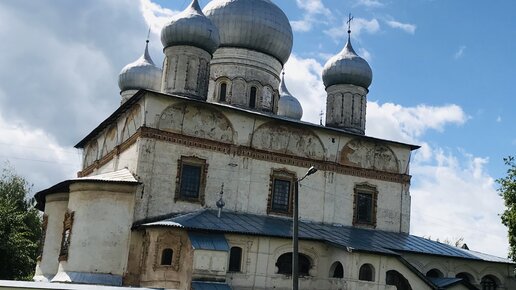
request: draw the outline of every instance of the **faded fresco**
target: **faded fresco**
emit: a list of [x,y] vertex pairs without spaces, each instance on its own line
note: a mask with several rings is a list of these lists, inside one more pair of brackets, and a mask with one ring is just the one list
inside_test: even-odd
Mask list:
[[387,146],[382,144],[364,140],[354,139],[346,144],[342,150],[340,156],[340,162],[341,164],[350,166],[396,173],[400,173],[399,164],[397,157],[391,149]]
[[256,129],[252,136],[251,147],[262,150],[270,150],[275,152],[310,158],[323,160],[325,155],[325,149],[321,141],[315,133],[308,129],[303,129],[290,125],[273,122],[269,122]]
[[118,134],[116,125],[114,125],[111,127],[106,131],[104,140],[101,153],[101,157],[104,156],[111,151],[116,147],[118,143],[117,132]]
[[[180,133],[191,136],[229,143],[233,143],[234,132],[233,128],[229,120],[220,112],[213,109],[200,105],[188,105],[181,103],[166,108],[162,113],[158,125],[158,129],[165,131],[176,133]],[[187,119],[187,123],[183,121]]]
[[122,142],[126,141],[130,137],[135,133],[142,124],[142,118],[141,109],[140,105],[135,105],[134,107],[127,116],[124,127],[122,132],[121,141]]

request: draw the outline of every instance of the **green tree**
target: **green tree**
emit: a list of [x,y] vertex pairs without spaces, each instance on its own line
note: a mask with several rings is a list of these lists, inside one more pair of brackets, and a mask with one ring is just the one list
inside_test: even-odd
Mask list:
[[512,260],[516,261],[516,162],[514,156],[510,156],[503,159],[506,166],[508,166],[507,173],[505,177],[496,180],[499,185],[498,191],[503,198],[505,203],[505,209],[501,217],[503,224],[508,227],[509,246],[510,246],[509,252],[509,256]]
[[17,175],[11,167],[6,166],[1,169],[0,178],[0,280],[30,280],[34,272],[38,250],[38,246],[41,233],[41,226],[40,215],[37,209],[33,208],[34,200],[27,197],[32,186],[22,177]]

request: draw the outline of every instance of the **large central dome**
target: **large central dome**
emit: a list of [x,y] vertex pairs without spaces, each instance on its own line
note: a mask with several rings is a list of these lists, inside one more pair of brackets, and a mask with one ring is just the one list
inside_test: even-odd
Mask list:
[[289,20],[281,9],[269,0],[213,0],[204,9],[205,15],[219,28],[220,36],[220,47],[237,47],[255,50],[272,56],[276,58],[283,64],[288,60],[293,46],[293,35]]

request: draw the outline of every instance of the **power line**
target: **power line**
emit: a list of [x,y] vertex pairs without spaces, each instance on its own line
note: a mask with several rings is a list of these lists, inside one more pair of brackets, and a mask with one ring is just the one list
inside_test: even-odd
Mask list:
[[4,158],[7,160],[12,159],[28,161],[39,162],[46,163],[63,165],[74,166],[74,167],[78,165],[79,165],[80,168],[80,164],[76,164],[59,162],[47,160],[43,160],[30,158],[26,158],[13,156],[6,156],[0,155],[0,158]]

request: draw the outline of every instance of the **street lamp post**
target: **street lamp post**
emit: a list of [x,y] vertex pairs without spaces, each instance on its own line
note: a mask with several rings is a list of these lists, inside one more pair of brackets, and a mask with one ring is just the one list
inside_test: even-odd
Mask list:
[[294,187],[294,195],[293,218],[293,241],[292,264],[292,283],[293,281],[292,288],[294,290],[298,290],[299,282],[299,277],[298,246],[298,224],[299,216],[298,207],[299,187],[299,183],[303,180],[308,176],[314,174],[318,170],[312,165],[304,176],[296,180]]

